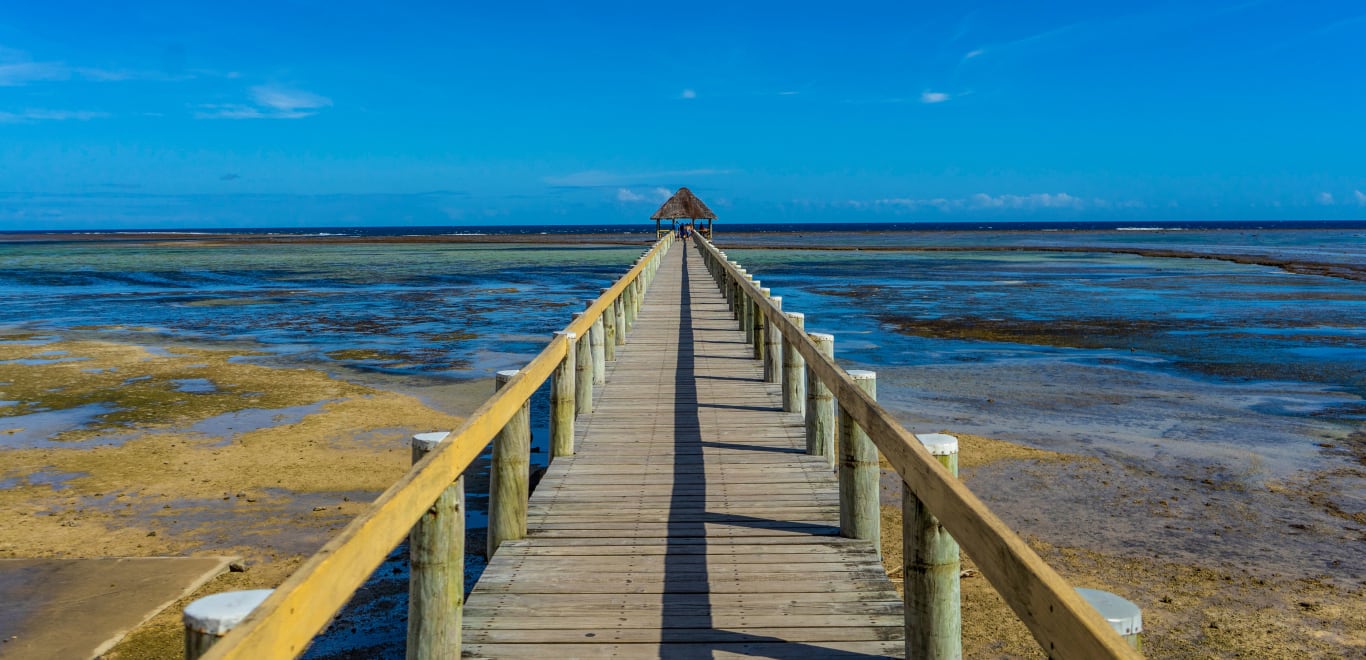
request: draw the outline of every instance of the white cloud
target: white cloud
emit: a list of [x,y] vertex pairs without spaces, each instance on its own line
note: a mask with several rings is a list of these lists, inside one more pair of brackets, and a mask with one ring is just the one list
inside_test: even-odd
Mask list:
[[635,185],[649,185],[663,180],[672,181],[694,177],[700,177],[729,174],[733,170],[708,168],[632,173],[609,172],[598,170],[588,170],[562,175],[545,177],[543,181],[548,185],[560,187],[583,187],[587,188],[628,186]]
[[251,88],[250,92],[255,103],[260,106],[279,112],[287,113],[319,109],[333,105],[331,99],[311,92],[275,86],[266,85]]
[[58,62],[39,62],[24,61],[0,64],[0,87],[22,86],[32,82],[64,80],[70,77],[70,70],[64,65]]
[[11,112],[0,112],[0,123],[26,123],[38,121],[85,121],[93,119],[108,117],[106,112],[39,109],[29,109],[22,112],[15,113]]
[[96,82],[111,82],[133,80],[170,79],[165,74],[157,72],[123,70],[73,66],[61,61],[35,61],[24,52],[0,47],[0,87],[16,87],[38,82],[81,80]]
[[314,93],[301,90],[268,85],[252,87],[249,91],[255,105],[241,104],[200,104],[193,116],[198,119],[298,119],[316,115],[318,110],[332,105],[331,99]]
[[617,202],[632,203],[651,201],[658,203],[662,203],[672,196],[672,191],[662,187],[656,187],[652,189],[644,192],[640,192],[627,188],[618,188],[616,195]]
[[1322,205],[1332,205],[1334,202],[1334,198],[1332,194],[1328,192],[1320,192],[1316,197],[1316,201]]
[[195,119],[255,119],[266,118],[267,115],[258,108],[241,104],[203,104],[198,107],[194,114]]
[[949,94],[941,92],[935,92],[927,90],[921,94],[920,99],[921,103],[932,104],[939,103],[947,101],[951,98]]
[[966,60],[975,58],[984,54],[986,49],[979,48],[968,52],[964,55],[963,59]]
[[680,97],[682,99],[696,99],[696,94],[695,90],[688,88],[690,89],[685,89],[681,92]]
[[966,197],[954,198],[886,198],[868,201],[856,200],[847,203],[854,208],[899,208],[908,210],[933,209],[946,212],[955,211],[1068,209],[1075,210],[1116,206],[1127,208],[1143,207],[1141,203],[1129,201],[1115,203],[1099,198],[1080,198],[1064,192],[1056,193],[1037,193],[1025,195],[1004,194],[994,195],[979,193]]
[[1366,206],[1366,193],[1364,193],[1360,190],[1354,190],[1354,197],[1357,204],[1362,206]]
[[[1020,209],[1047,208],[1083,208],[1088,202],[1063,192],[1055,194],[1043,193],[1038,193],[1027,195],[1008,195],[993,196],[981,193],[973,195],[970,199],[970,207],[975,208],[997,208]],[[1103,200],[1092,200],[1092,204],[1103,205]]]

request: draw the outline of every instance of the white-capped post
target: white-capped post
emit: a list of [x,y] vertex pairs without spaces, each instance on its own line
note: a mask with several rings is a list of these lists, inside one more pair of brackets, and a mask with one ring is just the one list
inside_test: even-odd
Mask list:
[[[489,503],[486,557],[492,558],[502,541],[522,539],[526,534],[529,481],[530,435],[529,403],[525,401],[494,439],[489,479]],[[496,376],[496,389],[501,389],[520,372],[516,370],[499,371]]]
[[[903,559],[906,647],[906,657],[941,659],[962,658],[960,571],[961,567],[959,545],[915,495],[909,485],[902,483],[903,528]],[[933,433],[915,435],[929,452],[956,478],[958,472],[958,439],[952,435]]]
[[[412,660],[434,660],[441,658],[459,657],[464,586],[465,517],[463,475],[453,481],[416,523],[409,533],[410,577],[408,616],[407,659]],[[449,438],[448,432],[414,434],[411,440],[412,462],[416,463]]]
[[[880,554],[879,462],[877,449],[866,433],[841,406],[839,413],[839,470],[838,474],[841,530],[842,536],[870,541]],[[872,371],[855,370],[847,372],[852,381],[872,398],[876,399],[876,373]]]

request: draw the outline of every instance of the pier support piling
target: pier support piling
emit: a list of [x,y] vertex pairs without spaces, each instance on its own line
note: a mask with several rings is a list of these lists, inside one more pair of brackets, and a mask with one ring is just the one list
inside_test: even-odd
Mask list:
[[[880,537],[879,470],[878,451],[867,434],[841,406],[839,413],[839,468],[838,472],[841,532],[842,536],[870,541],[880,554]],[[876,399],[876,373],[872,371],[855,370],[848,372],[850,379],[872,398]]]
[[1134,603],[1122,597],[1107,591],[1083,588],[1075,589],[1134,649],[1141,650],[1142,617],[1140,608]]
[[[575,348],[575,414],[581,414],[591,413],[593,408],[593,359],[591,343],[591,328],[589,333],[577,338]],[[573,314],[575,320],[581,317],[583,312]]]
[[[903,560],[906,649],[907,657],[935,659],[957,659],[962,657],[960,577],[961,562],[958,544],[904,481],[902,487],[903,529]],[[958,473],[958,439],[951,435],[935,433],[916,436],[931,454],[956,478]]]
[[[522,539],[526,533],[529,486],[530,425],[529,418],[529,401],[524,403],[494,439],[489,478],[489,503],[486,557],[492,558],[502,541]],[[502,389],[519,371],[499,371],[496,376],[496,389]]]
[[[835,441],[836,415],[834,398],[830,390],[808,366],[807,379],[806,408],[805,412],[807,451],[810,455],[825,456],[832,469],[835,464]],[[834,354],[834,335],[819,333],[809,333],[808,336],[820,352],[833,360]]]
[[[589,334],[589,341],[591,360],[593,371],[593,385],[605,385],[606,343],[605,323],[602,315],[598,317],[594,321]],[[585,303],[585,308],[591,308],[595,301],[590,300]]]
[[[770,383],[781,383],[783,375],[782,371],[783,349],[781,332],[775,323],[767,323],[764,336],[764,381]],[[782,296],[772,296],[769,301],[780,311],[782,306]]]
[[565,357],[552,375],[550,409],[551,459],[572,455],[574,451],[574,433],[576,406],[577,335],[573,332],[555,332],[556,336],[564,335],[567,340],[567,352]]
[[271,594],[272,589],[225,592],[211,595],[195,600],[183,610],[182,617],[185,630],[185,659],[197,660],[224,636],[234,628]]
[[[783,411],[804,414],[807,387],[805,361],[792,344],[783,337],[782,342],[782,366],[783,370],[782,387]],[[804,330],[805,314],[797,312],[785,312],[784,316],[800,330]]]
[[[463,475],[454,480],[415,524],[409,534],[410,576],[406,658],[410,660],[431,660],[460,657],[461,625],[464,591],[465,511]],[[419,461],[448,438],[448,432],[415,434],[411,441],[413,464]]]

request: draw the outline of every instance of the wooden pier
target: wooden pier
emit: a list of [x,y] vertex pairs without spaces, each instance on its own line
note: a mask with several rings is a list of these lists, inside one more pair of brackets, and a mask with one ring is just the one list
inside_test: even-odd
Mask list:
[[[1056,658],[1137,658],[1137,653],[1101,615],[959,482],[941,445],[928,448],[876,403],[873,372],[846,372],[831,358],[832,337],[805,332],[803,315],[782,310],[781,301],[703,237],[682,245],[667,233],[519,371],[499,373],[497,392],[455,430],[414,437],[414,467],[270,595],[233,600],[239,609],[197,618],[187,646],[193,658],[296,658],[398,543],[409,537],[412,570],[407,651],[408,658],[783,658],[960,657],[957,553],[960,544],[1049,655]],[[462,592],[465,517],[463,472],[492,444],[489,563],[467,600]],[[879,455],[904,482],[902,539],[904,596],[894,589],[877,554]],[[551,466],[528,500],[528,400],[546,381],[551,381]]]
[[592,657],[882,657],[902,654],[902,605],[870,542],[840,538],[837,482],[825,457],[807,455],[803,417],[783,411],[780,387],[769,383],[694,246],[678,246],[667,257],[627,345],[620,347],[592,413],[578,418],[574,455],[556,458],[530,500],[526,540],[504,542],[480,578],[464,609],[464,652],[475,657],[587,658]]

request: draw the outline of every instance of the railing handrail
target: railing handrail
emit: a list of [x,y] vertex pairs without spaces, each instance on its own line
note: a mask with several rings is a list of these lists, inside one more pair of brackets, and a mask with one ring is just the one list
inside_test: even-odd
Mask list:
[[963,484],[946,470],[911,433],[850,378],[846,371],[817,348],[807,335],[729,262],[711,242],[695,234],[695,241],[756,304],[764,316],[802,356],[808,366],[830,390],[842,409],[863,429],[904,482],[976,562],[978,568],[1028,628],[1049,657],[1078,658],[1138,658],[1142,657],[1052,568]]
[[[568,353],[568,335],[559,334],[506,384],[482,404],[433,451],[411,467],[407,473],[291,575],[240,624],[202,656],[205,660],[231,658],[255,659],[297,656],[402,540],[447,487],[468,468],[520,408],[551,375]],[[582,338],[593,324],[672,240],[667,236],[658,240],[636,265],[599,296],[565,331]]]

